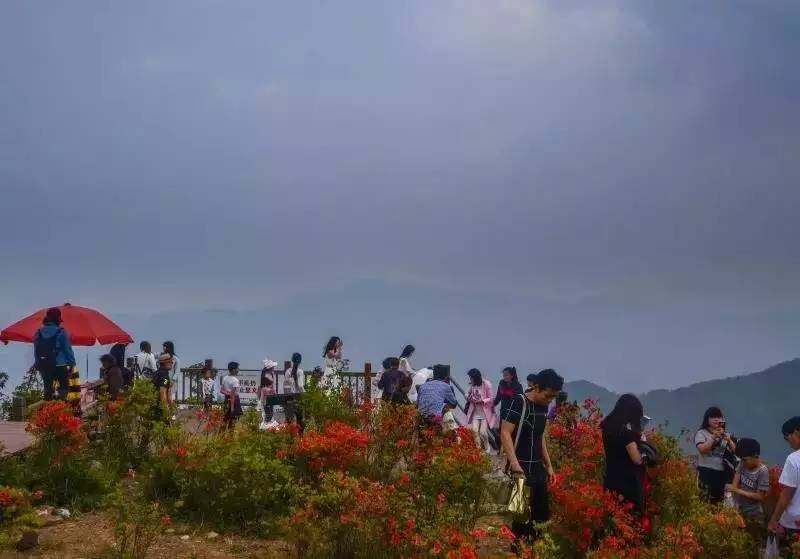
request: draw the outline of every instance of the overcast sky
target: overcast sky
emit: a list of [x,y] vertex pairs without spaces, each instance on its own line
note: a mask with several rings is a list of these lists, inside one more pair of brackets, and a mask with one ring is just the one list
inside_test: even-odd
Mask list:
[[[68,300],[123,313],[258,308],[368,279],[463,293],[476,300],[499,295],[572,305],[600,301],[618,317],[649,302],[671,309],[704,307],[720,316],[741,312],[775,326],[800,308],[800,71],[800,4],[794,0],[647,1],[519,0],[288,2],[159,1],[42,3],[13,0],[0,4],[0,224],[3,230],[0,311],[2,325],[35,308]],[[773,348],[752,349],[733,323],[728,351],[744,363],[769,361]],[[615,339],[628,337],[624,320],[613,321]],[[788,341],[773,361],[797,355]]]

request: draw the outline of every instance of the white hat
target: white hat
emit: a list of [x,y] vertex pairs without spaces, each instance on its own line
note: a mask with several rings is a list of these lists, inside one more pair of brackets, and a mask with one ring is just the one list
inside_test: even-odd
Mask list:
[[278,365],[278,363],[269,359],[270,358],[265,358],[263,361],[263,367],[266,369],[276,369]]

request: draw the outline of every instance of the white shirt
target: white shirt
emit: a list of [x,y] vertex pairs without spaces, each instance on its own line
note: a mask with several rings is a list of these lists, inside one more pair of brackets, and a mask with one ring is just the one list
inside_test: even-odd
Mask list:
[[416,402],[418,397],[417,391],[418,387],[424,384],[429,380],[433,378],[433,370],[428,368],[424,368],[417,371],[414,375],[412,379],[412,386],[409,392],[409,398],[412,402]]
[[409,358],[401,358],[400,363],[398,368],[409,376],[413,376],[415,372],[408,359]]
[[304,392],[304,371],[298,367],[297,372],[297,382],[295,385],[294,376],[293,377],[291,367],[284,372],[283,391],[286,394],[295,394]]
[[202,393],[204,398],[213,396],[214,390],[214,380],[212,377],[211,379],[203,378],[201,381],[202,389]]
[[[788,456],[779,479],[779,484],[793,488],[800,489],[800,451],[799,449]],[[791,501],[781,517],[780,522],[781,526],[795,530],[797,529],[796,520],[800,520],[800,490],[794,492],[794,494]]]
[[135,356],[136,362],[140,372],[145,370],[147,367],[151,372],[155,372],[158,368],[155,357],[152,353],[149,353],[142,351]]
[[221,386],[221,392],[226,395],[230,396],[239,392],[240,382],[238,377],[233,375],[227,375],[222,379]]

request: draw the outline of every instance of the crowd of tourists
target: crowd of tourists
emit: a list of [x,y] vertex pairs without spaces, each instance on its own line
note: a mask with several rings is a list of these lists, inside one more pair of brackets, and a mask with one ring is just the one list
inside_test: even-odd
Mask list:
[[[563,391],[564,379],[550,368],[527,376],[527,388],[519,382],[515,366],[505,368],[496,391],[477,368],[467,371],[468,387],[464,394],[465,407],[459,408],[449,365],[440,364],[415,370],[411,363],[416,348],[408,344],[397,357],[387,357],[372,381],[372,398],[380,404],[416,406],[422,421],[445,430],[457,427],[456,410],[460,410],[478,445],[488,453],[504,454],[507,473],[523,477],[529,490],[530,514],[527,522],[515,522],[511,528],[518,537],[536,538],[536,526],[549,520],[548,488],[555,476],[545,437],[547,423],[567,397]],[[705,412],[694,438],[697,454],[698,487],[704,499],[713,504],[737,507],[754,539],[765,540],[769,532],[788,539],[800,532],[800,416],[784,422],[781,433],[793,451],[787,458],[779,480],[781,493],[769,520],[762,505],[769,492],[769,471],[760,458],[760,443],[752,438],[735,438],[729,430],[722,410],[712,405]],[[646,441],[647,420],[641,401],[634,394],[623,394],[601,423],[605,460],[604,487],[618,494],[639,515],[645,514],[645,469],[659,461],[658,452]],[[277,390],[280,376],[277,362],[265,358],[256,395],[257,405],[265,430],[278,425],[274,408],[278,400],[286,421],[304,428],[301,398],[310,382],[326,391],[341,389],[344,365],[342,339],[332,336],[322,351],[323,364],[306,377],[299,352],[291,356],[291,367],[283,372],[281,391]],[[148,379],[156,386],[163,411],[174,418],[179,362],[173,342],[163,342],[161,354],[155,355],[149,342],[142,341],[133,362],[133,371],[126,367],[125,346],[117,346],[99,359],[109,398],[115,399],[135,377]],[[71,370],[75,367],[75,357],[57,308],[49,310],[34,340],[36,364],[44,382],[44,399],[65,399]],[[231,362],[219,384],[227,426],[231,428],[242,414],[238,363]],[[201,373],[200,388],[203,405],[209,410],[217,401],[215,370],[206,366]]]

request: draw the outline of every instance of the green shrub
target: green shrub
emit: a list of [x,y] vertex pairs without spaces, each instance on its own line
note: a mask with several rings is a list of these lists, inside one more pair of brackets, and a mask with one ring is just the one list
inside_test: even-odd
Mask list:
[[164,513],[163,509],[159,503],[147,500],[135,476],[129,476],[128,480],[120,484],[107,500],[107,508],[113,520],[116,540],[116,546],[105,556],[115,559],[146,559],[148,551],[163,528],[171,523],[171,517]]
[[101,403],[105,408],[105,419],[101,437],[92,445],[94,455],[110,472],[123,476],[129,468],[138,469],[151,450],[150,446],[153,441],[154,433],[163,424],[158,410],[158,395],[152,383],[146,380],[137,380],[122,400]]
[[204,437],[186,437],[163,449],[148,469],[149,495],[154,498],[175,500],[175,514],[188,519],[207,523],[222,531],[230,529],[240,530],[247,529],[263,535],[269,534],[275,527],[277,518],[288,514],[297,503],[302,493],[302,489],[296,479],[294,468],[276,456],[287,447],[287,436],[281,433],[262,432],[241,429],[236,432]]
[[312,385],[304,394],[299,403],[308,424],[320,427],[331,421],[339,421],[351,425],[356,425],[359,419],[357,411],[349,403],[340,390],[324,390]]

